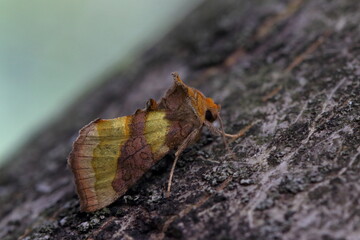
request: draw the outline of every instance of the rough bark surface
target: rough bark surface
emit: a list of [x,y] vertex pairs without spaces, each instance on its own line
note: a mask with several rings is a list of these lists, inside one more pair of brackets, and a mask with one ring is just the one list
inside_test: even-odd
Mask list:
[[[46,127],[14,156],[8,164],[0,170],[0,239],[235,239],[360,239],[360,37],[360,1],[303,0],[249,1],[230,0],[220,1],[208,1],[189,16],[164,39],[145,53],[130,67],[112,77],[82,98],[58,122]],[[170,72],[178,71],[186,83],[199,89],[222,105],[222,115],[227,132],[236,132],[252,123],[257,122],[244,136],[231,144],[235,157],[228,156],[220,139],[206,131],[200,141],[183,154],[176,168],[171,197],[166,199],[163,195],[173,156],[166,157],[146,174],[143,179],[124,196],[107,208],[93,213],[79,213],[79,203],[73,186],[71,173],[66,166],[66,159],[80,128],[95,118],[110,118],[132,113],[135,109],[143,106],[149,97],[159,97],[171,84]]]

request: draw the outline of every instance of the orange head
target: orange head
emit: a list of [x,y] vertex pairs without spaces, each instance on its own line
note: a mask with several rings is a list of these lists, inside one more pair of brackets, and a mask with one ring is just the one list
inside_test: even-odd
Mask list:
[[191,100],[191,102],[192,106],[201,120],[204,121],[214,122],[219,116],[220,110],[221,108],[219,104],[214,103],[213,99],[205,97],[203,93],[196,89],[192,88],[188,86],[182,81],[177,73],[172,73],[173,77],[174,77],[175,85],[182,87],[187,93],[187,94]]

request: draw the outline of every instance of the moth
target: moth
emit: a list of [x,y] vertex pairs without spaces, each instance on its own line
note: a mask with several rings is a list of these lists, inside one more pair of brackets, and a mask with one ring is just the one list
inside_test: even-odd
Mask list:
[[[91,212],[102,208],[112,203],[121,196],[132,186],[158,161],[171,151],[176,151],[168,182],[167,191],[169,195],[175,166],[180,154],[191,144],[199,138],[202,127],[205,126],[215,133],[222,134],[224,142],[226,137],[236,138],[238,136],[224,133],[221,119],[219,114],[221,107],[210,98],[205,97],[201,92],[188,86],[182,81],[177,73],[173,73],[174,84],[166,93],[164,97],[158,102],[153,99],[148,100],[145,109],[139,109],[132,115],[111,119],[98,119],[93,121],[80,130],[79,135],[74,144],[68,159],[68,164],[73,173],[82,211]],[[212,124],[216,119],[220,120],[221,129],[215,128]]]

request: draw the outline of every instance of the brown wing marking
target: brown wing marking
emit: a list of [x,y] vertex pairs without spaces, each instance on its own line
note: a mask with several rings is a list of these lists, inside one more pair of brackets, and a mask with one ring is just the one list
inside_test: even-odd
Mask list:
[[169,149],[166,145],[165,140],[169,125],[169,121],[165,119],[165,112],[161,111],[151,111],[149,112],[139,111],[134,114],[130,128],[131,136],[121,149],[121,156],[118,161],[118,166],[116,176],[112,184],[113,188],[121,195],[125,193],[140,177],[169,151]]

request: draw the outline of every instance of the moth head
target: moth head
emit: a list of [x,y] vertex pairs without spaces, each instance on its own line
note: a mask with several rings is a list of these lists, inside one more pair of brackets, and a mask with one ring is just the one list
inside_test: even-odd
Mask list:
[[213,99],[205,97],[201,92],[196,89],[190,87],[185,84],[180,78],[178,73],[174,72],[172,75],[174,80],[175,86],[174,84],[175,89],[181,89],[191,100],[192,105],[197,109],[201,109],[201,116],[203,113],[202,109],[203,111],[205,108],[205,120],[209,122],[213,122],[219,118],[219,114],[221,107],[213,101]]
[[221,107],[217,104],[210,98],[206,98],[206,105],[205,120],[210,122],[214,122],[219,116]]

